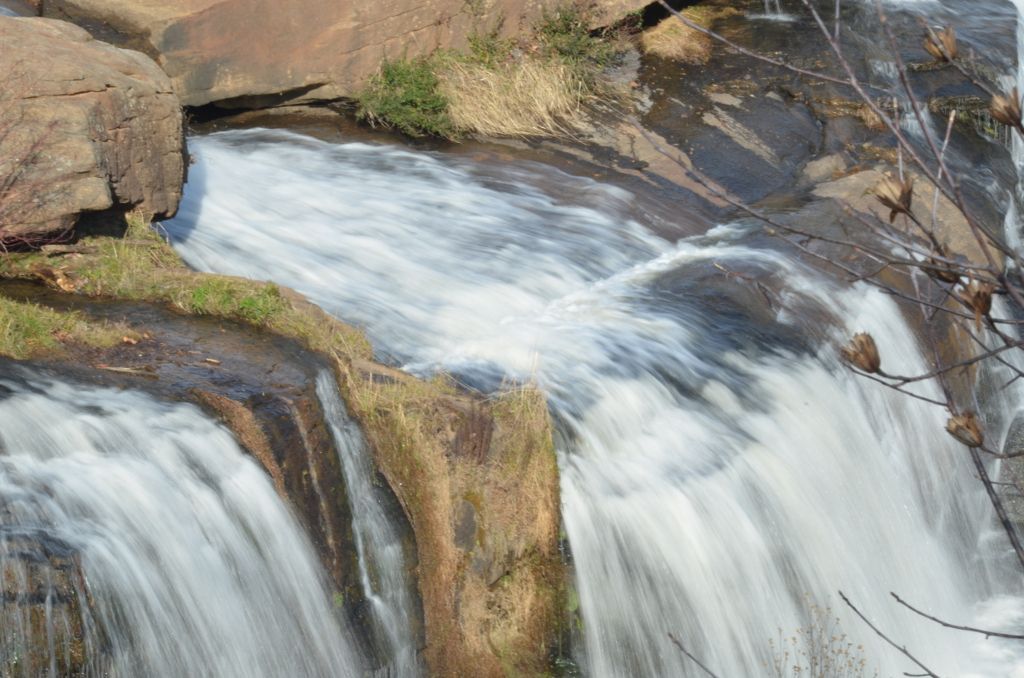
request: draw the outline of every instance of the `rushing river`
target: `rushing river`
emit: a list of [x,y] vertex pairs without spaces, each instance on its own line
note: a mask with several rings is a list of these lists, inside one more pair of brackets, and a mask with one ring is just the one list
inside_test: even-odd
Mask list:
[[[72,556],[82,572],[72,595],[78,596],[89,675],[212,677],[362,676],[363,661],[331,606],[322,571],[310,543],[262,470],[238,446],[229,432],[189,405],[163,403],[141,393],[70,384],[43,374],[19,372],[0,377],[0,569],[4,593],[29,590],[46,598],[47,622],[31,617],[31,608],[6,604],[0,617],[0,660],[7,676],[38,676],[18,653],[29,647],[55,646],[64,627],[77,621],[51,611],[68,592],[55,587],[54,573],[46,570],[36,548],[26,549],[26,540]],[[53,663],[51,675],[68,675],[66,666]]]
[[[191,140],[195,163],[181,214],[164,225],[179,252],[197,269],[273,280],[299,289],[331,312],[366,328],[382,356],[417,372],[446,369],[481,388],[495,388],[503,377],[535,379],[547,393],[558,425],[563,508],[583,622],[580,662],[589,676],[701,675],[667,639],[670,631],[722,676],[771,675],[770,665],[790,636],[819,617],[833,618],[881,676],[896,675],[912,667],[855,620],[835,596],[840,589],[943,675],[993,676],[1024,672],[1024,661],[1014,646],[937,627],[894,605],[889,590],[947,619],[1010,629],[1024,621],[1018,576],[1001,571],[1007,549],[963,450],[943,432],[944,413],[854,377],[835,361],[835,345],[855,330],[870,330],[884,348],[884,364],[904,373],[926,369],[913,333],[891,300],[862,287],[840,288],[757,240],[742,223],[718,228],[703,236],[681,238],[626,191],[538,165],[496,165],[361,143],[333,144],[285,132],[257,130],[223,133]],[[733,269],[769,281],[762,290],[724,273]]]
[[[875,636],[836,597],[841,589],[877,624],[943,676],[1024,676],[1024,647],[942,628],[894,604],[890,591],[946,620],[990,628],[1024,629],[1022,581],[964,450],[944,433],[944,412],[855,377],[836,360],[836,347],[855,331],[869,330],[883,349],[883,366],[904,374],[928,370],[914,331],[893,301],[866,287],[839,285],[758,236],[756,224],[730,223],[698,236],[661,216],[673,211],[616,187],[530,163],[501,164],[363,143],[328,143],[292,133],[250,129],[191,139],[194,161],[181,214],[163,225],[179,252],[196,269],[277,281],[300,290],[334,315],[365,328],[382,359],[424,375],[443,369],[486,391],[509,379],[534,380],[546,391],[557,427],[563,514],[582,622],[574,653],[584,674],[597,677],[704,675],[669,640],[670,633],[723,678],[783,675],[811,629],[854,663],[848,675],[894,676],[915,668]],[[312,547],[268,480],[225,430],[192,406],[163,403],[145,394],[69,384],[41,371],[0,374],[0,662],[16,676],[33,675],[21,652],[45,635],[55,676],[68,671],[67,628],[82,626],[91,676],[308,676],[417,675],[419,669],[400,539],[378,502],[365,442],[325,373],[316,385],[342,461],[374,647],[361,651],[332,601]],[[1010,17],[1005,7],[971,12],[958,0],[887,0],[885,7],[913,6],[942,20],[963,20],[966,46],[986,48],[992,16]],[[987,403],[988,430],[1004,429],[1024,402],[1016,387]],[[765,15],[793,11],[796,0],[764,0]],[[892,81],[892,63],[866,58],[880,82]],[[1024,146],[1015,139],[1012,158],[1024,177]],[[1019,233],[1019,212],[1010,205],[1006,232]],[[37,597],[44,602],[41,620],[22,604]],[[1024,83],[1024,66],[1006,81]],[[1017,39],[1024,51],[1024,18]]]

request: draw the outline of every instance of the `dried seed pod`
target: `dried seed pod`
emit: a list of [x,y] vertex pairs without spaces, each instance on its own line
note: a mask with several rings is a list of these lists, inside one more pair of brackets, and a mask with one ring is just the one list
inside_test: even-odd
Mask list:
[[898,214],[905,214],[912,217],[913,179],[909,177],[899,179],[890,175],[886,176],[876,187],[873,192],[880,203],[890,211],[889,222],[893,222]]
[[1019,129],[1022,129],[1022,109],[1020,95],[1016,86],[1010,92],[1004,95],[995,95],[992,100],[990,106],[990,110],[992,115],[999,123]]
[[960,294],[961,299],[974,311],[976,326],[980,332],[982,318],[988,314],[991,310],[993,293],[995,292],[995,286],[990,283],[977,281],[972,279]]
[[876,343],[870,334],[864,332],[855,334],[850,343],[841,349],[841,357],[850,364],[864,372],[875,375],[880,369],[880,356]]
[[984,438],[979,421],[973,412],[965,412],[965,413],[951,417],[947,423],[946,429],[953,437],[966,446],[974,448],[979,447],[983,444]]
[[924,47],[929,54],[937,61],[948,62],[955,60],[958,55],[958,48],[955,30],[952,26],[948,26],[940,31],[929,30],[924,42]]
[[955,271],[950,269],[947,264],[934,258],[929,258],[928,265],[922,265],[921,268],[928,276],[934,279],[945,283],[954,284],[960,281],[960,274]]
[[961,275],[955,268],[941,260],[949,258],[946,247],[940,246],[933,251],[931,256],[927,259],[927,263],[922,263],[920,267],[928,276],[934,279],[945,283],[954,284],[960,281]]

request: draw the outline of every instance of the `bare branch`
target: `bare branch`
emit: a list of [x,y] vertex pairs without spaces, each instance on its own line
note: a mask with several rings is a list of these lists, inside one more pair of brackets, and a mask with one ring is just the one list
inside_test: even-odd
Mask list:
[[932,671],[914,656],[903,646],[899,645],[888,637],[865,617],[860,611],[847,597],[841,590],[838,593],[840,597],[849,608],[882,639],[888,644],[900,652],[921,669],[924,671],[923,675],[932,678],[941,678]]
[[993,486],[992,481],[976,447],[971,449],[970,453],[976,471],[984,486],[998,518],[1004,529],[1020,564],[1024,569],[1024,552],[1014,526],[1007,513],[1001,499]]
[[1024,640],[1024,635],[1011,634],[949,623],[928,614],[914,607],[902,599],[895,592],[890,592],[890,595],[900,604],[913,612],[942,626],[953,629],[981,634],[987,638],[994,637]]
[[692,661],[708,675],[712,678],[720,678],[700,661],[683,646],[671,631],[668,635],[670,639],[683,654]]
[[659,4],[685,25],[690,28],[708,36],[746,56],[798,74],[819,80],[849,86],[849,82],[840,78],[836,78],[823,73],[800,68],[781,60],[773,58],[746,48],[723,36],[688,19],[680,12],[674,8],[665,0],[658,0]]

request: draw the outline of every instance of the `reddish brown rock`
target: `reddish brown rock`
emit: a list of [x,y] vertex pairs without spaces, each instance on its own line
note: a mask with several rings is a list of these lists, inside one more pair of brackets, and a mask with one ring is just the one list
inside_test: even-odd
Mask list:
[[155,215],[171,215],[176,211],[181,195],[184,173],[183,116],[166,74],[148,57],[94,40],[87,32],[68,23],[46,19],[0,17],[0,70],[5,74],[0,89],[0,245],[37,244],[69,229],[82,212],[137,208]]
[[[155,57],[171,78],[184,104],[194,106],[215,102],[259,107],[284,101],[331,99],[352,95],[378,69],[382,60],[425,55],[441,48],[462,48],[473,31],[485,31],[499,25],[506,34],[522,33],[536,21],[544,6],[557,4],[552,0],[389,0],[378,2],[355,2],[351,0],[105,0],[48,0],[45,4],[46,15],[73,20],[105,38],[145,51]],[[639,0],[601,0],[595,4],[594,22],[606,23],[648,3]]]

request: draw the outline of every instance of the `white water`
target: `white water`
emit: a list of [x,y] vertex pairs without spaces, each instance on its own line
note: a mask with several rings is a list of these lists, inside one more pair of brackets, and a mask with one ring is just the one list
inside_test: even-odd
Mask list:
[[[885,349],[884,365],[902,373],[925,368],[910,331],[891,301],[865,289],[838,290],[775,253],[731,242],[742,229],[732,228],[672,244],[629,217],[644,210],[624,191],[535,166],[477,168],[435,156],[361,144],[334,145],[279,132],[233,132],[192,140],[197,163],[179,218],[165,224],[178,250],[196,268],[276,280],[297,288],[337,315],[365,326],[378,346],[416,371],[443,367],[485,386],[506,375],[534,378],[547,390],[560,427],[563,515],[572,550],[585,636],[584,670],[592,676],[701,675],[667,640],[670,631],[722,676],[763,676],[772,657],[769,641],[809,623],[808,603],[829,605],[854,643],[864,643],[869,664],[885,677],[913,668],[855,620],[834,596],[839,588],[943,676],[1024,675],[1024,667],[1011,646],[939,628],[900,609],[887,597],[891,590],[949,620],[1018,629],[1024,618],[1017,577],[999,575],[997,565],[1007,550],[962,450],[943,431],[943,413],[850,376],[834,359],[835,341],[856,330],[869,329]],[[763,273],[783,288],[782,307],[801,311],[774,316],[760,296],[725,280],[714,264]]]
[[401,540],[383,508],[382,500],[374,486],[374,469],[371,455],[361,431],[349,416],[337,390],[337,385],[332,375],[325,371],[317,377],[316,387],[341,460],[351,512],[360,571],[360,580],[364,596],[369,604],[382,646],[378,651],[383,668],[376,674],[383,676],[417,676],[420,672],[416,651],[416,641],[409,621],[416,616],[406,574]]
[[785,22],[791,22],[797,20],[799,15],[785,12],[782,7],[781,0],[763,0],[764,6],[764,12],[759,14],[752,14],[748,16],[752,19],[772,21]]
[[[1024,203],[1024,141],[1017,132],[1011,131],[1011,152],[1013,161],[1017,170],[1018,182],[1009,198],[1004,224],[1004,232],[1008,246],[1015,250],[1019,251],[1022,243],[1022,225],[1019,216],[1019,205]],[[1024,93],[1024,0],[1012,0],[1018,12],[1017,29],[1017,68],[1013,78],[1011,77],[1007,92],[1015,86],[1019,93]]]
[[[361,676],[362,662],[330,605],[322,574],[310,544],[260,468],[241,451],[229,433],[192,406],[162,403],[142,393],[73,385],[39,375],[28,374],[0,380],[0,543],[23,533],[44,535],[77,551],[88,590],[76,594],[93,599],[92,616],[108,641],[106,654],[96,651],[103,643],[93,638],[88,675],[183,677],[294,677]],[[24,617],[9,612],[3,619],[2,658],[11,663],[30,634]],[[4,548],[0,549],[0,576],[24,577],[24,564]]]

